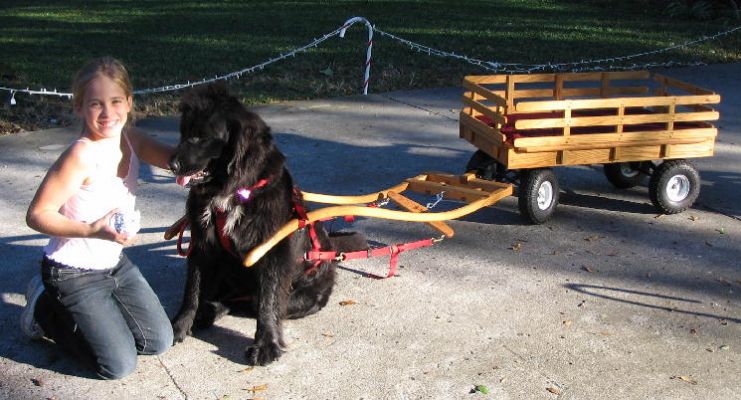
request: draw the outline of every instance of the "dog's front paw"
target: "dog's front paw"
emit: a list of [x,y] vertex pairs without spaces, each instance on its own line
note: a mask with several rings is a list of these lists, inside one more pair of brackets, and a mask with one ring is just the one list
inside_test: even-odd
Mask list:
[[258,342],[248,347],[245,352],[248,364],[253,365],[259,365],[264,366],[278,359],[284,352],[281,347],[277,342],[270,341],[261,343]]
[[172,323],[173,333],[173,345],[184,341],[185,337],[192,333],[189,327],[181,321],[175,321]]

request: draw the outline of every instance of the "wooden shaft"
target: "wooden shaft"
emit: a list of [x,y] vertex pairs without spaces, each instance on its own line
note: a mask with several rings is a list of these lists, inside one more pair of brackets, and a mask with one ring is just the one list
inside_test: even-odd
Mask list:
[[[428,211],[428,209],[420,204],[400,194],[389,192],[388,197],[396,204],[410,212],[416,213],[420,213]],[[454,237],[454,230],[449,225],[442,221],[432,221],[426,223],[449,238]]]
[[[368,203],[386,198],[389,191],[398,192],[405,191],[408,186],[407,182],[402,183],[387,189],[378,192],[365,195],[353,196],[344,196],[328,195],[302,191],[302,196],[305,201],[328,204],[344,204],[348,205],[355,204],[363,204]],[[427,175],[420,175],[411,179],[424,179]]]
[[[454,210],[437,213],[416,213],[357,206],[336,206],[319,209],[308,213],[306,222],[313,222],[327,218],[350,215],[370,217],[413,222],[426,222],[450,220],[459,218],[479,209],[493,204],[505,197],[512,195],[512,186],[493,192],[489,197],[481,199]],[[280,228],[272,237],[262,244],[252,249],[245,258],[243,264],[247,267],[252,266],[273,247],[292,233],[299,229],[299,219],[293,219]]]
[[187,216],[184,216],[179,219],[165,231],[164,235],[164,239],[166,240],[170,240],[179,234],[181,226],[181,225],[187,221]]

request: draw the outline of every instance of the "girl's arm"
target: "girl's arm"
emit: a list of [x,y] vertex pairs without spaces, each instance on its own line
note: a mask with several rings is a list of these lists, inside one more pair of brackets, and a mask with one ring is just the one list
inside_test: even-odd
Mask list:
[[174,147],[167,145],[156,140],[141,131],[135,127],[131,127],[128,131],[129,138],[131,142],[135,152],[140,159],[149,164],[170,171],[169,162],[174,152]]
[[65,202],[77,192],[94,167],[89,160],[91,160],[89,144],[77,141],[65,151],[49,170],[37,191],[27,211],[26,220],[28,226],[37,231],[48,235],[60,237],[90,237],[110,240],[123,244],[127,244],[132,240],[125,235],[117,232],[108,225],[108,220],[116,210],[113,210],[97,221],[89,223],[72,220],[59,213]]

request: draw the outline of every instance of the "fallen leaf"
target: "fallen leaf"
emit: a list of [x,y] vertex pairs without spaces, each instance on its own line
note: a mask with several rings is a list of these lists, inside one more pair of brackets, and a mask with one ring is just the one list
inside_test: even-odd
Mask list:
[[555,387],[549,387],[545,389],[547,390],[547,391],[554,394],[559,395],[561,394],[561,390],[559,388]]
[[724,228],[721,227],[721,228],[715,230],[721,234],[725,234]]
[[698,333],[696,329],[692,328],[691,330],[690,328],[690,334],[695,335],[699,334]]
[[654,219],[658,219],[664,217],[664,214],[659,214],[655,216],[654,215]]
[[693,215],[691,215],[688,219],[694,222],[699,220],[699,217],[697,217]]
[[327,331],[327,332],[322,333],[323,336],[328,337],[334,337],[334,334],[331,332]]
[[353,300],[342,300],[344,301],[340,301],[339,304],[341,306],[345,306],[357,304],[357,302]]
[[254,394],[259,392],[263,392],[268,390],[268,384],[261,384],[263,385],[253,386],[253,387],[249,389],[245,389],[245,390]]
[[512,245],[508,248],[516,252],[520,252],[522,247],[522,243],[517,242]]
[[590,236],[583,239],[586,241],[595,241],[604,238],[603,236],[596,235],[592,235],[594,236]]
[[254,367],[252,366],[250,366],[245,368],[241,371],[247,373],[254,371]]
[[594,272],[590,266],[582,266],[582,268],[581,269],[585,271],[590,273]]
[[326,68],[326,69],[318,71],[322,74],[326,76],[331,77],[333,76],[333,72],[331,68],[329,67]]
[[717,280],[722,284],[728,286],[732,286],[730,282],[729,282],[725,279],[722,277]]
[[564,320],[562,323],[564,326],[569,327],[571,326],[572,322],[571,320]]
[[714,350],[710,348],[706,348],[706,351],[712,353],[714,352]]
[[674,376],[669,379],[676,379],[681,380],[685,382],[689,383],[693,385],[697,385],[697,381],[696,381],[691,378],[687,376]]
[[502,378],[498,381],[501,383],[504,383],[506,380],[506,378]]
[[721,350],[729,350],[730,348],[730,346],[728,345],[722,345],[718,348]]
[[483,394],[487,394],[489,393],[489,389],[487,386],[483,385],[476,385],[475,388],[476,391],[481,393]]

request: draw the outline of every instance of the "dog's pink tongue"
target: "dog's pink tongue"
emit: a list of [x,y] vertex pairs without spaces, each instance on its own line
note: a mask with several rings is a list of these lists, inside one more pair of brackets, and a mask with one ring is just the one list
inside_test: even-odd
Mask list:
[[181,186],[184,187],[185,187],[190,180],[192,178],[189,176],[177,176],[176,179],[176,183]]

